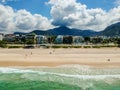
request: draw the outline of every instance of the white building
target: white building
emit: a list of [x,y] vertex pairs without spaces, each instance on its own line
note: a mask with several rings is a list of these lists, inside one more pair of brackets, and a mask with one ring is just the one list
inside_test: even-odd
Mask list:
[[0,41],[4,40],[3,39],[3,35],[4,34],[0,33]]
[[79,44],[83,42],[84,40],[85,39],[81,36],[73,36],[73,43],[75,44]]
[[13,34],[6,34],[4,38],[6,41],[10,42],[14,42],[15,40],[15,35]]
[[58,44],[62,44],[63,42],[63,36],[62,35],[58,35],[56,39],[55,38],[55,43]]
[[47,42],[47,37],[42,35],[37,35],[36,40],[37,44],[46,44]]

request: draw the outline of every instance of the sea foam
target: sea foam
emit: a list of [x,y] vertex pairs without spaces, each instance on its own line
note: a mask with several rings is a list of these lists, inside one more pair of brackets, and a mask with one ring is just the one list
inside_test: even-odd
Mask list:
[[22,68],[23,69],[19,68],[20,69],[16,68],[11,68],[5,67],[1,67],[0,69],[0,73],[6,74],[13,73],[13,74],[16,73],[24,74],[25,73],[31,73],[29,74],[34,73],[41,75],[52,75],[62,77],[72,78],[87,79],[98,79],[113,78],[119,78],[120,80],[120,74],[111,74],[113,73],[104,75],[103,74],[97,75],[90,75],[92,74],[88,75],[74,74],[69,74],[61,73],[49,72],[49,69],[48,72],[43,71],[39,70],[24,69]]

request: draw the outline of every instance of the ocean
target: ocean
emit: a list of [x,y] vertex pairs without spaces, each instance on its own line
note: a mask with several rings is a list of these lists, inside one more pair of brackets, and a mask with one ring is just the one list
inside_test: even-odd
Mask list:
[[72,65],[62,65],[64,66],[50,67],[0,67],[0,90],[120,90],[120,69],[119,67],[113,68],[112,67],[106,68],[97,68],[88,66]]

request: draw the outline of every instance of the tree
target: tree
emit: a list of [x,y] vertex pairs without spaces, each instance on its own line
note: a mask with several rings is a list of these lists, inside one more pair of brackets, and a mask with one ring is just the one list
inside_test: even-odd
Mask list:
[[26,41],[25,37],[22,37],[21,40],[22,44],[23,42],[25,47]]
[[35,33],[31,33],[25,36],[25,43],[29,45],[37,44],[36,43],[36,34]]
[[84,37],[84,40],[87,45],[90,41],[90,37]]
[[4,39],[3,41],[0,41],[0,47],[5,48],[7,47],[7,43]]
[[102,38],[98,37],[96,38],[92,38],[92,43],[95,44],[101,43],[103,40]]
[[51,43],[49,44],[54,43],[55,43],[55,40],[57,36],[49,36],[48,39],[48,43]]
[[118,47],[120,47],[120,38],[118,38],[117,41]]
[[109,44],[109,39],[103,39],[102,44]]
[[63,38],[63,44],[72,44],[73,42],[73,37],[71,36],[66,36],[64,37]]

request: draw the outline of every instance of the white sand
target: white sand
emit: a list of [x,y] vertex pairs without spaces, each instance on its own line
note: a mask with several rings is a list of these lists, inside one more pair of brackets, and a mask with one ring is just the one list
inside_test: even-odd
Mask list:
[[109,48],[91,49],[82,49],[84,48],[76,49],[54,49],[50,48],[52,49],[0,49],[0,66],[55,66],[67,64],[77,64],[84,65],[97,66],[104,67],[102,66],[107,66],[120,67],[120,48]]

